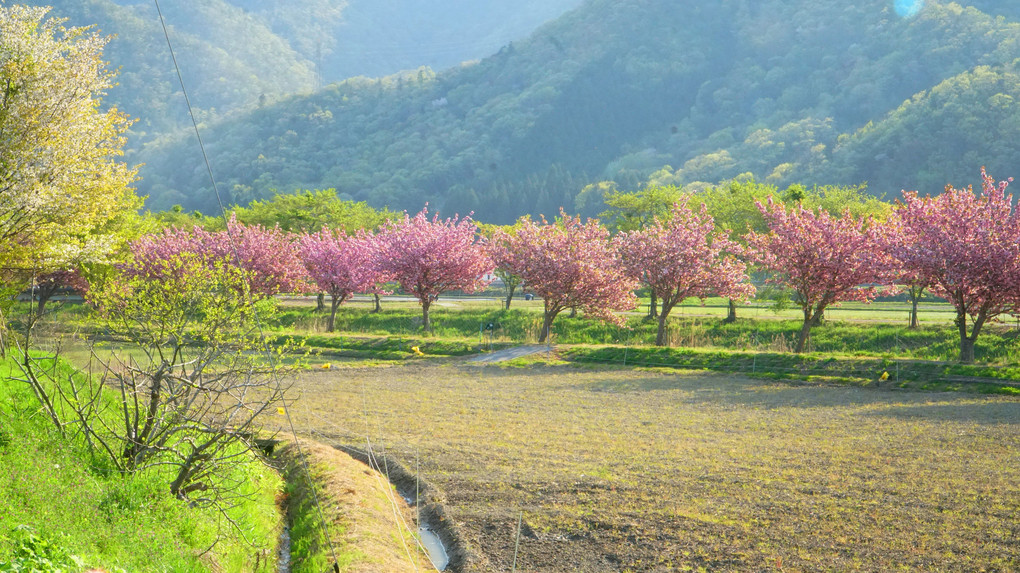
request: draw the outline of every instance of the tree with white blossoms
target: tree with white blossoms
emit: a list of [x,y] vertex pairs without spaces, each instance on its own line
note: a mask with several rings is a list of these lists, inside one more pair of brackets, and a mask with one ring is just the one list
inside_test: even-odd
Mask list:
[[[119,160],[131,120],[117,109],[101,109],[102,96],[114,83],[114,73],[101,58],[107,39],[87,28],[65,28],[59,19],[47,18],[48,9],[14,5],[0,7],[0,271],[3,290],[16,290],[18,282],[29,279],[34,272],[51,270],[39,265],[62,267],[71,258],[79,259],[84,251],[110,242],[95,238],[123,212],[136,210],[140,203],[130,186],[137,172]],[[3,307],[0,303],[0,332],[4,327]],[[0,354],[4,345],[0,339]]]

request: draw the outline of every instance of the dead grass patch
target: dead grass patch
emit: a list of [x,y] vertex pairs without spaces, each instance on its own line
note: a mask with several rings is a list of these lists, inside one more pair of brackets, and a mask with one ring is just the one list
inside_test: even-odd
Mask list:
[[[428,562],[427,557],[416,555],[414,538],[407,530],[396,525],[400,521],[415,528],[413,514],[385,479],[367,466],[332,447],[309,440],[300,440],[300,446],[311,473],[341,570],[346,573],[359,573],[417,571],[420,561]],[[304,472],[300,466],[302,460],[294,443],[288,443],[278,450],[277,456],[286,466],[285,475],[288,486],[288,517],[293,524],[293,572],[332,570],[333,559],[331,551],[322,534],[312,495]]]
[[1015,571],[1020,560],[1020,400],[1012,397],[788,384],[713,373],[578,369],[567,366],[532,364],[525,368],[419,363],[392,368],[309,372],[294,380],[303,397],[292,408],[299,432],[335,442],[363,443],[367,437],[411,469],[419,459],[423,476],[445,494],[446,512],[459,526],[470,549],[486,556],[473,570],[504,571],[511,568],[519,514],[524,513],[518,569],[528,571],[894,571],[898,570]]

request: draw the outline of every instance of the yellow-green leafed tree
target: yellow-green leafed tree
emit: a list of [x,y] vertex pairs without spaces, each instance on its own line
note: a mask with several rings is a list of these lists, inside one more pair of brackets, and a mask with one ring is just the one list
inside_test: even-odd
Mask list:
[[[101,57],[107,39],[86,28],[65,28],[59,19],[47,18],[48,9],[13,5],[0,7],[0,290],[16,290],[18,283],[33,274],[87,259],[93,254],[105,256],[114,239],[108,235],[112,222],[141,204],[130,186],[136,178],[136,171],[119,160],[131,120],[116,109],[102,109],[102,97],[114,84],[114,74]],[[0,332],[5,322],[0,312]]]

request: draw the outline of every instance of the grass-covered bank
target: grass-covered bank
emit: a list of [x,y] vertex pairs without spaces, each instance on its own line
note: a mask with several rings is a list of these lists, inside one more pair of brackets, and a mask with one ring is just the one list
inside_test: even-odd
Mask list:
[[[503,310],[497,301],[485,299],[440,299],[431,310],[433,332],[422,333],[420,307],[412,299],[383,297],[382,312],[373,312],[371,302],[359,300],[343,305],[336,316],[336,333],[325,333],[327,313],[316,312],[313,299],[282,299],[272,320],[266,326],[271,336],[302,343],[326,357],[392,361],[416,357],[413,346],[428,356],[459,356],[510,345],[536,342],[541,328],[541,302],[517,300],[511,310]],[[828,312],[826,321],[812,329],[807,350],[813,353],[908,360],[956,362],[959,355],[959,336],[952,322],[952,308],[946,303],[925,303],[926,319],[917,330],[906,328],[906,303],[882,302],[873,304],[849,303]],[[669,347],[760,353],[790,353],[802,325],[789,309],[776,314],[760,305],[739,308],[737,322],[723,323],[724,300],[710,300],[708,307],[691,300],[674,310],[668,322],[667,339]],[[625,316],[625,326],[609,325],[583,316],[571,317],[565,311],[553,324],[551,339],[553,344],[623,345],[632,347],[653,346],[658,324],[637,310]],[[999,322],[988,325],[975,343],[976,362],[987,366],[1020,366],[1020,323]],[[83,332],[96,333],[83,308],[72,304],[38,328],[45,332],[49,323],[55,336],[73,324]]]
[[276,570],[276,547],[281,519],[275,500],[283,485],[277,473],[257,459],[248,459],[232,467],[247,489],[226,516],[210,510],[191,507],[169,494],[166,477],[155,471],[122,476],[89,451],[84,441],[72,436],[62,437],[39,409],[38,403],[26,384],[11,378],[18,371],[10,361],[0,361],[0,571],[78,571],[87,566],[114,571],[193,572],[216,571],[272,572]]
[[995,367],[915,360],[893,360],[886,358],[823,355],[819,353],[801,354],[766,352],[718,351],[669,348],[609,346],[571,346],[558,349],[557,356],[576,363],[644,367],[657,367],[739,373],[756,377],[789,380],[817,381],[891,388],[905,388],[938,391],[965,391],[994,394],[1020,395],[1020,367]]
[[[418,552],[413,534],[414,520],[406,505],[386,479],[343,452],[315,441],[301,440],[300,447],[292,441],[277,450],[276,456],[285,468],[287,513],[291,528],[291,572],[296,573],[320,573],[331,569],[335,557],[341,572],[352,573],[418,571],[417,565],[428,563],[428,558]],[[327,543],[316,502],[320,505],[329,535]],[[315,492],[308,481],[309,474],[314,484]]]

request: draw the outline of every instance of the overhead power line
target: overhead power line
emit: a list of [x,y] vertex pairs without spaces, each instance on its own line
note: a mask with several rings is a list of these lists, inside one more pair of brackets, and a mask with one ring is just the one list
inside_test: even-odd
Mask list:
[[[162,11],[158,0],[154,1],[170,54],[188,110],[221,215],[225,223],[229,222],[226,209],[215,178],[201,135],[199,127],[185,84]],[[306,457],[297,436],[286,400],[283,400],[283,408],[297,449],[301,467],[311,492],[325,542],[328,546],[334,563],[333,568],[338,571],[338,559],[334,545],[328,531],[327,524],[316,489],[309,470]],[[261,342],[269,358],[273,377],[279,386],[279,382],[277,365],[273,354],[268,347],[264,331],[256,308],[255,316]],[[227,231],[236,264],[240,267],[241,262],[236,239],[228,223]],[[251,290],[248,277],[244,276],[247,294],[251,303]]]

